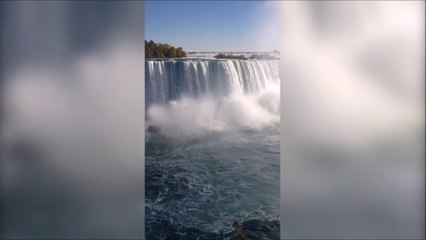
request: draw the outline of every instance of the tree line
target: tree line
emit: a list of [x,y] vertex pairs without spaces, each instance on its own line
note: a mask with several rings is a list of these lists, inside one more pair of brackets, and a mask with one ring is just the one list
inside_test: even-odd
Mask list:
[[145,57],[148,58],[177,58],[186,57],[187,53],[180,47],[174,48],[176,47],[169,45],[171,44],[163,43],[156,43],[152,40],[148,42],[149,41],[145,40]]

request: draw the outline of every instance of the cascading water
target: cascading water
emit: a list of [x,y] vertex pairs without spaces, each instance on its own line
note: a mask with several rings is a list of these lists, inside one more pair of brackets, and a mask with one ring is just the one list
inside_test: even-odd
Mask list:
[[216,97],[220,97],[233,94],[243,94],[256,93],[267,88],[271,84],[277,84],[279,80],[279,72],[278,61],[274,60],[223,60],[201,59],[189,59],[179,60],[174,59],[170,60],[148,60],[145,64],[145,72],[146,102],[147,106],[153,103],[166,103],[171,100],[175,100],[183,96],[190,97],[196,97],[208,95]]
[[166,239],[241,239],[231,226],[234,220],[240,221],[250,239],[277,239],[279,235],[279,138],[279,110],[280,106],[279,89],[279,68],[277,60],[224,60],[200,58],[187,58],[183,59],[159,59],[145,61],[146,115],[146,126],[157,125],[155,133],[147,132],[145,161],[146,177],[146,239],[156,239],[160,236]]
[[164,130],[163,134],[169,137],[180,138],[190,135],[197,136],[211,130],[228,130],[232,128],[244,126],[251,127],[259,127],[279,120],[279,69],[277,60],[233,60],[199,59],[186,59],[146,60],[145,82],[146,92],[147,126],[155,125]]

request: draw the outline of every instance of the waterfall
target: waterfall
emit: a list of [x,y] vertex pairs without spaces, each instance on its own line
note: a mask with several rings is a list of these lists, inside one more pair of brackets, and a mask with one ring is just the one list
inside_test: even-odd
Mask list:
[[200,96],[208,96],[218,97],[230,95],[241,95],[255,93],[265,89],[271,83],[275,84],[279,82],[279,61],[275,60],[227,60],[205,59],[168,59],[166,60],[147,60],[145,63],[145,72],[146,104],[148,106],[154,103],[159,104],[164,103],[184,97],[196,98]]
[[210,131],[221,131],[242,126],[254,128],[276,123],[279,119],[280,98],[279,87],[280,82],[279,73],[279,60],[247,60],[189,59],[184,59],[164,59],[146,60],[145,96],[146,106],[147,126],[154,125],[161,129],[162,134],[174,138],[185,139],[189,137],[198,136]]

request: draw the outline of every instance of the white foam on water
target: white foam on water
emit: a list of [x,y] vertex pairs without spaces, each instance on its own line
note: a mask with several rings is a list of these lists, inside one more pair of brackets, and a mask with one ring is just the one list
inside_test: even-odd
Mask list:
[[278,61],[271,60],[216,60],[192,59],[190,60],[165,60],[147,61],[146,83],[148,99],[147,114],[148,118],[147,125],[155,125],[160,127],[163,134],[170,137],[199,135],[206,132],[225,130],[236,127],[261,127],[273,122],[279,121],[280,98]]

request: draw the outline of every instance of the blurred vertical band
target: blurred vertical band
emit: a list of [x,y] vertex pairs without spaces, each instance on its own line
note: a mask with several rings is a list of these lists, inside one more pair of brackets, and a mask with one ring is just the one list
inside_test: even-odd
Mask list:
[[0,239],[31,239],[96,239],[144,239],[144,233],[144,25],[144,10],[142,1],[1,1],[0,6],[1,115],[0,208]]
[[286,1],[282,3],[281,88],[281,135],[281,238],[286,239],[424,239],[424,196],[425,192],[424,157],[424,99],[425,55],[424,40],[425,1]]

